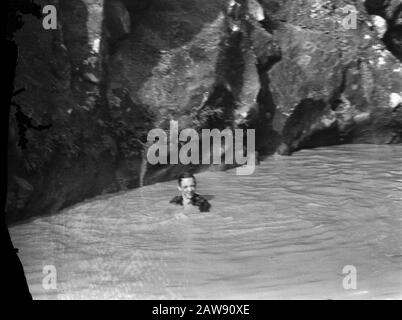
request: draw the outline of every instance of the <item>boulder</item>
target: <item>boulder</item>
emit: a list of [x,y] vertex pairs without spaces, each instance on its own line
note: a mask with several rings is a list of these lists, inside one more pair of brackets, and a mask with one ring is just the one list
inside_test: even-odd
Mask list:
[[383,36],[383,40],[388,49],[402,62],[402,0],[366,0],[364,3],[368,13],[372,15],[380,16],[387,21],[387,29]]
[[[285,150],[285,154],[302,148],[343,143],[384,143],[402,141],[401,131],[402,123],[398,114],[391,111],[390,99],[402,91],[401,64],[382,42],[376,31],[371,28],[371,20],[363,5],[358,4],[350,10],[346,1],[296,1],[280,3],[276,1],[260,1],[274,25],[273,36],[278,39],[282,54],[282,58],[268,73],[270,81],[270,88],[276,108],[273,125],[287,148],[281,147],[278,151]],[[352,13],[356,11],[356,29],[351,23],[349,28],[347,19],[353,18]],[[379,119],[385,120],[381,125]]]

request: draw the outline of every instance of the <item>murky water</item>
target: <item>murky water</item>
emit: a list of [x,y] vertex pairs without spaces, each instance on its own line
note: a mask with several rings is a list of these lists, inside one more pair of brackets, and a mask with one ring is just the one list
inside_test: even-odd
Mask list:
[[[184,212],[167,203],[177,191],[175,181],[162,183],[114,195],[102,196],[76,205],[50,217],[43,217],[9,229],[15,245],[19,250],[33,298],[40,299],[281,299],[389,299],[402,299],[402,146],[352,145],[301,151],[290,157],[273,156],[262,163],[251,176],[236,176],[234,170],[223,172],[208,172],[197,175],[200,194],[212,196],[213,209],[210,213]],[[57,288],[50,288],[42,268],[48,265],[56,266]],[[353,266],[356,272],[356,288],[345,289],[342,283],[353,285]],[[344,266],[352,266],[350,270],[343,274]]]

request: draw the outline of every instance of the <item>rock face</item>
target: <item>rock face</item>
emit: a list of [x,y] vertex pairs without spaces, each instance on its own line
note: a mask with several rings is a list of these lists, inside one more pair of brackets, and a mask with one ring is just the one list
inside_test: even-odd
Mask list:
[[387,25],[387,29],[383,36],[383,40],[388,49],[402,62],[402,0],[365,0],[365,6],[368,13],[377,17],[381,17],[386,20]]
[[269,1],[261,1],[270,19],[274,35],[279,41],[282,52],[282,59],[269,71],[270,87],[276,107],[274,127],[284,140],[278,151],[285,154],[303,148],[342,143],[401,143],[401,109],[391,102],[393,95],[400,95],[402,86],[401,66],[398,60],[389,52],[373,29],[371,20],[360,1],[349,7],[346,1]]
[[104,120],[107,109],[102,97],[103,74],[102,63],[103,55],[101,41],[103,30],[103,1],[87,0],[88,1],[75,0],[71,1],[38,1],[39,6],[54,5],[57,9],[57,30],[43,30],[41,19],[28,15],[23,16],[24,26],[14,34],[14,38],[19,47],[19,53],[15,83],[15,89],[25,88],[25,91],[15,96],[13,100],[20,108],[11,107],[9,135],[9,169],[7,207],[7,219],[14,220],[42,214],[52,213],[67,205],[108,190],[114,191],[119,189],[114,184],[115,179],[114,166],[115,157],[112,132],[108,131]]
[[[252,128],[256,129],[256,148],[262,157],[277,152],[285,154],[304,148],[343,143],[402,143],[401,68],[396,29],[400,22],[398,16],[400,7],[392,1],[356,1],[354,6],[346,7],[350,1],[192,0],[55,0],[38,2],[41,6],[52,4],[58,9],[58,30],[43,30],[41,21],[34,17],[24,16],[25,25],[14,37],[20,49],[15,86],[27,89],[13,99],[21,107],[10,115],[8,203],[8,220],[12,221],[40,214],[53,213],[84,198],[172,178],[181,170],[181,166],[151,166],[146,162],[147,134],[153,128],[169,129],[169,120],[178,120],[180,128]],[[387,29],[382,40],[369,15],[378,15],[387,21]]]

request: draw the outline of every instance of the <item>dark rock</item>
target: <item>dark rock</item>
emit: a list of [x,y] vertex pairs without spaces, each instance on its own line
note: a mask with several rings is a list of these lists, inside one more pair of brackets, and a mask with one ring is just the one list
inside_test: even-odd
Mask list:
[[[356,30],[345,30],[339,22],[344,17],[341,8],[348,4],[343,1],[331,1],[334,7],[326,6],[326,1],[318,8],[303,6],[298,0],[285,5],[289,13],[285,17],[286,23],[279,23],[274,33],[279,42],[282,53],[282,60],[275,64],[269,72],[270,88],[276,108],[274,119],[274,127],[283,138],[291,152],[303,148],[348,142],[371,143],[384,143],[397,132],[390,130],[383,131],[383,127],[371,126],[370,135],[365,133],[374,114],[384,115],[383,120],[391,114],[390,97],[402,91],[401,65],[383,45],[377,35],[365,23],[359,23]],[[279,21],[284,18],[281,8],[277,6],[276,13],[271,14],[273,19]],[[369,21],[370,17],[364,13],[364,7],[357,5],[357,11]],[[267,6],[271,1],[261,1]]]
[[105,20],[104,22],[109,36],[108,43],[112,44],[121,39],[130,33],[131,26],[130,15],[124,3],[120,1],[116,0],[105,0]]
[[402,62],[402,0],[365,0],[365,6],[368,13],[372,15],[376,15],[380,16],[386,20],[388,25],[388,28],[383,38],[383,40],[388,49]]
[[290,149],[285,143],[283,143],[278,147],[277,152],[280,155],[289,155],[291,154]]
[[16,176],[14,176],[11,181],[8,182],[10,186],[8,191],[7,204],[8,209],[14,209],[12,208],[20,209],[25,207],[32,194],[34,190],[33,186],[26,180]]
[[89,81],[89,82],[94,84],[98,84],[100,80],[93,74],[91,73],[85,73],[83,76],[85,80]]

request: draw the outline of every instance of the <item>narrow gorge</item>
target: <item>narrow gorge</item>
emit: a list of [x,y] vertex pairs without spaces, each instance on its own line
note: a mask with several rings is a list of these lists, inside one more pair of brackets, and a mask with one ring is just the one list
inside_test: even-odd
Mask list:
[[[14,89],[25,89],[14,96],[9,120],[7,221],[12,223],[36,216],[53,214],[66,207],[93,196],[135,188],[175,178],[184,168],[180,165],[151,165],[146,163],[147,133],[154,128],[168,129],[170,120],[179,121],[180,128],[255,129],[257,154],[262,159],[276,154],[289,155],[301,149],[342,144],[402,144],[402,31],[402,1],[393,1],[241,0],[37,0],[38,10],[47,4],[57,7],[57,30],[43,30],[41,18],[21,12],[24,26],[10,35],[20,47]],[[205,166],[192,166],[191,170],[224,170],[225,166]]]

